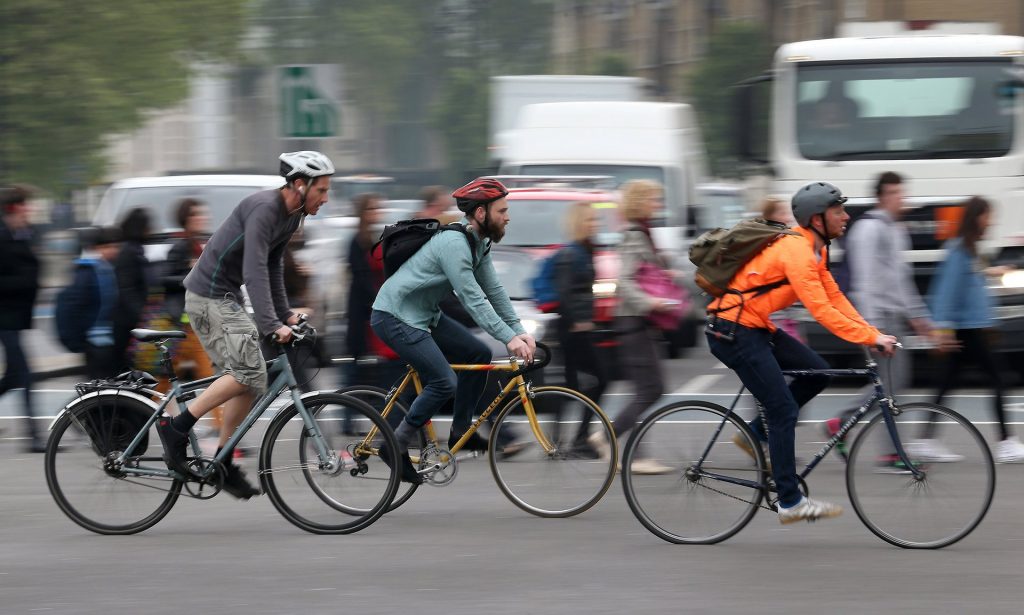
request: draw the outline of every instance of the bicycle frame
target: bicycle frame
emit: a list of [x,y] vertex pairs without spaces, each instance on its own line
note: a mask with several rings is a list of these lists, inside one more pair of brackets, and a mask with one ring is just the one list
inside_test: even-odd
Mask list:
[[[557,447],[547,439],[540,427],[536,412],[531,400],[529,386],[521,372],[511,379],[448,452],[457,453],[482,424],[514,390],[518,388],[518,394],[523,403],[534,436],[547,453],[554,453]],[[412,366],[408,366],[406,373],[399,381],[391,387],[385,398],[385,405],[381,413],[382,417],[386,418],[392,410],[396,401],[407,389],[411,382],[418,395],[424,388],[418,374]],[[451,364],[452,371],[495,371],[516,372],[521,368],[514,358],[507,363],[475,364]],[[437,436],[432,421],[428,420],[424,426],[429,442],[437,442]],[[376,452],[370,445],[377,433],[377,428],[373,427],[364,439],[361,447]],[[419,463],[418,457],[410,457],[413,463]]]
[[[924,472],[911,462],[905,451],[896,429],[894,417],[899,411],[891,396],[887,396],[876,368],[878,364],[871,360],[865,369],[783,370],[782,373],[787,376],[825,375],[832,376],[866,376],[873,386],[874,392],[870,399],[858,408],[853,414],[813,457],[799,474],[800,479],[805,479],[824,458],[870,410],[874,404],[878,404],[897,455],[905,467],[909,468],[916,479],[923,478]],[[702,466],[713,445],[717,441],[728,418],[734,411],[746,387],[742,385],[730,406],[728,414],[724,416],[695,465],[691,469],[709,478],[742,486],[761,489],[768,492],[764,481],[754,481],[703,471]],[[763,407],[757,402],[758,413],[767,434],[767,423]]]
[[[321,462],[328,460],[330,453],[318,425],[304,405],[290,364],[282,348],[277,358],[266,363],[269,384],[266,392],[255,401],[249,412],[221,450],[213,459],[221,464],[254,424],[275,401],[285,389],[290,390],[292,400],[315,446]],[[141,466],[125,467],[125,463],[142,440],[173,400],[177,403],[180,412],[187,411],[187,402],[195,398],[195,392],[206,387],[221,376],[217,375],[181,384],[175,375],[167,348],[163,343],[156,343],[161,352],[163,365],[170,377],[170,390],[140,430],[115,462],[134,475],[169,477],[179,479],[187,478],[167,468],[149,468]],[[190,431],[189,438],[194,457],[201,457],[201,451],[197,437]],[[214,466],[210,465],[199,472],[198,477],[207,478],[214,470]]]

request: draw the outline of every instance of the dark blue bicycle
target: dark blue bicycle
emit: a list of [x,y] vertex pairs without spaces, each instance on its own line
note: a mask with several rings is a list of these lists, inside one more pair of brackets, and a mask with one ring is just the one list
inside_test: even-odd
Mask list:
[[[870,531],[887,542],[905,548],[941,548],[961,540],[977,527],[988,511],[995,489],[995,469],[990,449],[978,430],[955,410],[928,403],[899,404],[886,393],[877,372],[877,363],[868,355],[866,369],[804,370],[784,371],[789,375],[827,374],[833,376],[866,376],[874,385],[874,396],[851,416],[799,474],[802,490],[807,494],[806,478],[840,440],[852,441],[846,471],[847,490],[853,509]],[[733,536],[749,523],[759,508],[777,512],[777,498],[765,452],[745,421],[733,412],[743,392],[742,387],[729,408],[698,400],[674,402],[653,412],[636,428],[623,450],[623,485],[627,501],[635,516],[648,530],[666,541],[683,544],[714,544]],[[951,451],[942,464],[925,456],[914,443],[927,429]],[[630,470],[632,463],[640,454],[675,469],[663,475],[636,475]],[[765,414],[758,404],[762,422]]]

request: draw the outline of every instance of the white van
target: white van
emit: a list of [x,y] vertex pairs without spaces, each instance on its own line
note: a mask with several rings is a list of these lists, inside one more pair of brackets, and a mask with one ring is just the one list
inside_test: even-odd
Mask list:
[[510,135],[501,173],[512,175],[605,175],[614,177],[618,185],[634,179],[647,179],[656,181],[665,187],[665,218],[657,221],[654,237],[661,248],[678,249],[686,235],[694,230],[695,212],[690,208],[697,203],[696,187],[705,175],[705,150],[693,111],[689,105],[678,103],[644,102],[565,102],[528,105],[521,111],[516,128]]

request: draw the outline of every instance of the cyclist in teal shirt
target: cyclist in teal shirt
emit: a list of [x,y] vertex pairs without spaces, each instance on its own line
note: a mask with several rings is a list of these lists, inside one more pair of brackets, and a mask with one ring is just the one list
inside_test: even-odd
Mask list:
[[[441,312],[438,304],[454,291],[475,322],[490,335],[505,344],[510,354],[528,362],[533,358],[535,339],[527,334],[514,310],[508,295],[498,280],[489,252],[491,243],[499,243],[509,222],[507,190],[498,180],[480,178],[453,192],[458,208],[467,215],[463,221],[474,241],[467,241],[467,235],[459,232],[438,232],[400,267],[382,286],[373,305],[371,327],[380,338],[417,371],[425,387],[412,405],[408,415],[395,431],[402,459],[402,480],[415,483],[423,482],[408,458],[408,445],[418,431],[450,397],[455,397],[449,447],[458,441],[470,426],[473,412],[486,384],[487,371],[464,371],[457,376],[448,363],[481,364],[491,362],[490,350],[465,327]],[[487,442],[474,433],[464,446],[468,450],[486,450]]]

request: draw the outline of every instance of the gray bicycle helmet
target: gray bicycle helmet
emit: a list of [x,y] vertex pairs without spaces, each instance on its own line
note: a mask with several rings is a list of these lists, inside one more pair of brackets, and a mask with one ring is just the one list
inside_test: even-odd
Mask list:
[[823,214],[829,207],[845,203],[847,199],[837,187],[825,182],[814,182],[804,186],[795,193],[791,200],[793,216],[797,223],[802,227],[809,228],[811,219],[815,214]]
[[335,168],[328,157],[318,151],[299,151],[283,153],[279,156],[280,164],[280,174],[289,180],[297,176],[304,176],[312,179],[317,177],[335,174]]

